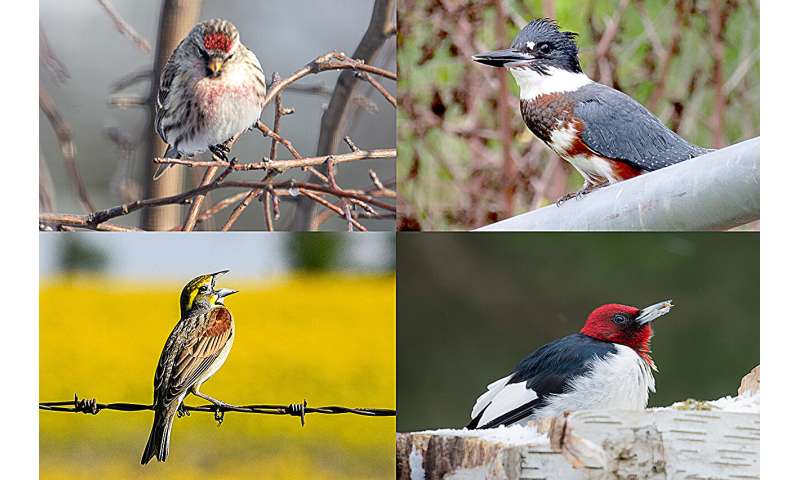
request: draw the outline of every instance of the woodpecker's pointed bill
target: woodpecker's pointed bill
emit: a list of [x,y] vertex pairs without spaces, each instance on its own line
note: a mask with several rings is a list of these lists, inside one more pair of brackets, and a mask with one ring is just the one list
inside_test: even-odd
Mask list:
[[473,61],[490,66],[508,69],[519,86],[521,114],[528,128],[560,157],[574,166],[584,178],[584,186],[579,192],[562,197],[561,201],[584,194],[598,187],[621,181],[701,155],[711,151],[691,144],[666,127],[644,107],[626,94],[592,80],[581,70],[575,33],[561,30],[555,21],[548,19],[536,19],[524,27],[515,38],[510,48],[472,55]]
[[487,391],[478,398],[471,412],[472,419],[467,428],[488,428],[526,422],[532,419],[559,415],[565,411],[596,409],[642,410],[646,408],[650,392],[655,392],[655,381],[652,373],[656,368],[651,356],[650,343],[653,333],[651,323],[671,310],[673,303],[669,300],[640,309],[636,307],[618,304],[609,304],[598,307],[589,314],[581,331],[544,345],[526,357],[506,376],[488,385]]

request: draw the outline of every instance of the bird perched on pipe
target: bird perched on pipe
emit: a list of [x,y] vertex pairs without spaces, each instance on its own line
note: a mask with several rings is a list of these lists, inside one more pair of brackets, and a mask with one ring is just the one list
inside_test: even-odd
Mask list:
[[160,461],[166,461],[169,453],[170,435],[174,418],[181,408],[184,398],[191,393],[218,406],[231,406],[202,393],[199,389],[224,363],[230,351],[234,337],[234,323],[232,314],[224,304],[225,297],[237,292],[233,290],[216,287],[216,279],[229,271],[225,270],[216,273],[201,275],[193,279],[183,288],[180,298],[181,318],[170,334],[159,358],[154,380],[154,422],[141,461],[145,465],[154,456]]
[[[227,160],[228,147],[226,142],[254,125],[259,118],[266,100],[266,80],[256,55],[241,43],[238,30],[231,22],[221,19],[212,19],[196,25],[180,43],[162,69],[159,87],[156,98],[155,130],[168,146],[164,156],[168,158],[179,158],[183,155],[192,156],[209,150],[223,160]],[[173,164],[160,164],[153,178],[157,179]]]
[[655,383],[652,371],[657,369],[651,356],[650,343],[653,333],[651,322],[670,311],[672,304],[669,299],[642,309],[619,304],[609,304],[601,306],[592,311],[579,332],[544,345],[526,357],[506,376],[488,385],[487,391],[478,398],[471,412],[471,421],[466,427],[470,429],[481,429],[526,422],[533,419],[559,415],[565,411],[600,409],[642,410],[647,406],[649,392],[655,392]]
[[528,128],[560,157],[577,169],[584,178],[584,185],[578,192],[567,194],[559,200],[559,204],[573,197],[580,197],[594,189],[630,178],[702,155],[710,150],[691,144],[665,126],[643,106],[624,93],[591,80],[581,69],[575,38],[577,34],[561,30],[555,21],[548,19],[536,19],[525,26],[514,39],[511,48],[474,55],[473,60],[480,63],[509,70],[519,86],[521,113]]

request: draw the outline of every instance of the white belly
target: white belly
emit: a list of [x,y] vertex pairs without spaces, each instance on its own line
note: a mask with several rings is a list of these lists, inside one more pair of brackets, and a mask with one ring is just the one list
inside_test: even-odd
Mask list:
[[610,162],[600,157],[593,155],[573,155],[569,153],[577,140],[577,131],[572,124],[556,130],[551,133],[550,141],[547,145],[563,159],[569,162],[584,178],[590,184],[595,185],[599,185],[607,183],[614,183],[620,180],[614,171]]

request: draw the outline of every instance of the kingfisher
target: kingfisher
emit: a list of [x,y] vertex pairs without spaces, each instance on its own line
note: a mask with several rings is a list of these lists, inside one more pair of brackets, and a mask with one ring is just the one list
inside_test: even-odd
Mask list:
[[591,312],[579,333],[572,334],[542,346],[522,360],[508,375],[488,385],[487,391],[478,398],[472,410],[468,429],[482,429],[521,424],[537,418],[556,416],[566,411],[599,409],[642,410],[646,408],[650,392],[655,392],[655,382],[653,374],[657,369],[651,355],[650,342],[653,335],[652,321],[668,313],[673,306],[669,299],[641,309],[636,307],[619,304],[602,305]]
[[580,198],[594,189],[631,178],[693,158],[712,151],[690,143],[668,128],[643,106],[631,97],[615,89],[591,80],[581,69],[575,32],[562,31],[556,21],[544,18],[533,20],[522,29],[513,41],[511,48],[473,55],[472,59],[476,62],[509,70],[519,86],[521,114],[528,128],[561,158],[569,162],[584,178],[583,187],[577,192],[567,194],[559,200],[558,204],[575,197]]

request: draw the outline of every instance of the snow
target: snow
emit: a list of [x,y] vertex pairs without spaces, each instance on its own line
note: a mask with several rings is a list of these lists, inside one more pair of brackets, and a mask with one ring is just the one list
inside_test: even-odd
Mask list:
[[547,435],[539,432],[534,428],[521,425],[513,425],[508,427],[502,426],[491,429],[474,430],[462,429],[449,429],[429,430],[416,433],[443,436],[471,437],[498,443],[515,446],[519,445],[540,444],[549,445],[549,439]]
[[667,407],[657,407],[650,410],[665,410],[669,409],[692,410],[691,404],[695,404],[699,406],[710,407],[710,410],[716,410],[739,413],[760,413],[760,391],[753,394],[749,393],[745,393],[739,396],[726,396],[715,400],[699,402],[695,401],[689,401],[677,402]]
[[708,403],[721,410],[730,412],[751,413],[760,413],[760,392],[756,392],[755,394],[744,394],[736,397],[726,396]]

